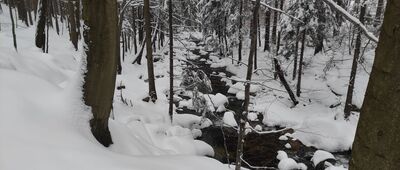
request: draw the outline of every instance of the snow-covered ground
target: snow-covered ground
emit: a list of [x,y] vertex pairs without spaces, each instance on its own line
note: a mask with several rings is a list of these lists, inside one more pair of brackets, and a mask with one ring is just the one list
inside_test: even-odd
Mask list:
[[[329,49],[332,43],[329,43],[323,52],[313,56],[313,48],[306,48],[304,56],[304,74],[302,75],[301,92],[301,97],[296,98],[301,102],[294,107],[290,99],[288,94],[279,80],[273,80],[272,59],[275,55],[263,51],[263,44],[258,50],[258,68],[252,79],[256,84],[252,85],[251,91],[257,95],[251,98],[250,110],[262,113],[264,117],[263,123],[270,126],[274,126],[291,127],[296,131],[290,135],[293,139],[298,139],[307,146],[311,146],[331,152],[344,151],[351,149],[354,138],[358,120],[358,114],[356,111],[349,119],[349,121],[344,120],[343,110],[346,97],[348,84],[353,56],[349,54],[347,46],[343,43],[341,47],[333,46]],[[353,103],[359,108],[361,107],[363,100],[373,62],[374,50],[367,48],[364,55],[364,63],[358,69],[355,84],[353,99]],[[282,57],[278,57],[280,61],[281,67],[284,71],[292,90],[296,92],[297,79],[292,81],[293,59],[287,60]],[[228,66],[227,70],[236,74],[235,80],[244,81],[247,67],[235,64],[231,64],[231,59],[224,59]],[[234,94],[239,98],[244,98],[244,87],[243,83],[239,82],[232,85],[228,92]],[[248,48],[243,51],[244,63],[247,63],[248,52]],[[234,49],[234,57],[237,58],[237,49]],[[244,44],[245,48],[250,44]]]
[[[81,51],[75,52],[68,40],[68,35],[64,27],[63,35],[57,36],[54,30],[50,30],[49,54],[45,54],[34,46],[35,27],[26,28],[18,21],[17,35],[18,53],[13,49],[12,42],[11,26],[7,9],[3,8],[4,12],[0,16],[1,27],[0,36],[0,137],[0,170],[15,170],[30,169],[34,170],[75,169],[102,169],[106,170],[115,169],[138,169],[142,170],[165,169],[183,170],[194,169],[228,169],[228,165],[224,165],[213,159],[205,157],[214,155],[211,147],[203,142],[192,139],[199,133],[179,125],[194,120],[189,118],[182,118],[175,124],[171,125],[167,111],[167,100],[164,93],[168,85],[167,76],[157,79],[159,98],[156,104],[142,102],[141,100],[147,91],[147,86],[144,82],[146,70],[145,64],[138,66],[131,65],[132,58],[128,58],[129,62],[124,62],[124,73],[118,77],[117,86],[121,81],[127,87],[122,94],[132,101],[133,107],[124,105],[120,99],[120,91],[116,91],[114,109],[109,125],[114,143],[110,148],[105,148],[95,140],[90,131],[88,121],[92,115],[83,104],[81,97],[82,76],[81,71]],[[156,64],[156,74],[166,74],[167,62],[160,65]],[[143,75],[142,79],[138,78]]]
[[[83,104],[81,97],[82,76],[81,71],[81,51],[74,51],[65,28],[59,37],[54,30],[50,29],[49,54],[45,54],[34,46],[35,27],[26,28],[18,21],[17,35],[18,53],[12,46],[11,26],[7,9],[3,8],[4,12],[0,16],[1,29],[0,36],[0,170],[36,169],[41,170],[66,169],[172,169],[176,170],[201,169],[228,169],[228,166],[206,156],[213,156],[214,151],[208,144],[194,139],[202,134],[193,126],[203,127],[212,124],[208,120],[204,121],[201,117],[188,114],[175,115],[172,125],[169,119],[167,98],[169,81],[168,73],[167,46],[156,53],[161,60],[155,63],[155,70],[158,99],[155,104],[141,101],[148,94],[146,61],[144,56],[142,65],[132,65],[135,55],[128,53],[122,65],[123,69],[122,74],[117,77],[116,86],[124,85],[125,89],[115,91],[113,111],[109,124],[114,144],[107,148],[98,143],[91,134],[88,122],[92,115]],[[306,48],[304,72],[302,80],[302,95],[297,99],[301,102],[294,107],[280,82],[272,79],[273,75],[271,59],[273,55],[258,48],[258,69],[252,80],[260,84],[251,86],[251,92],[256,94],[251,100],[249,119],[253,120],[257,118],[256,112],[264,115],[263,123],[270,126],[280,126],[293,128],[295,133],[282,136],[282,140],[288,140],[287,136],[299,140],[306,145],[330,152],[350,150],[353,142],[359,114],[353,114],[349,121],[343,120],[343,110],[353,56],[348,53],[347,44],[332,50],[326,48],[321,54],[313,55],[313,49]],[[244,99],[244,85],[240,81],[245,79],[246,67],[242,65],[232,64],[231,59],[211,56],[211,67],[227,67],[235,76],[229,79],[224,79],[231,87],[228,92],[235,95],[239,99]],[[367,48],[364,55],[365,63],[358,69],[353,100],[356,106],[361,107],[373,61],[374,51]],[[195,44],[185,41],[176,41],[176,59],[192,59],[198,57],[184,48],[193,48]],[[279,152],[280,169],[298,168],[303,170],[305,165],[297,163],[283,152]],[[223,111],[227,98],[219,93],[207,99],[211,110]],[[279,58],[291,88],[295,90],[296,81],[291,80],[293,61]],[[175,60],[174,71],[176,76],[175,87],[179,85],[182,65]],[[232,112],[227,112],[223,118],[229,126],[237,126]],[[314,161],[330,157],[329,153],[319,152]],[[247,64],[248,48],[243,49],[243,62]],[[180,101],[179,105],[191,107],[191,101]],[[182,34],[180,38],[189,38],[188,34]],[[234,49],[234,57],[237,58],[237,49]],[[235,85],[230,79],[239,80]],[[332,166],[331,169],[344,169]],[[244,47],[248,47],[249,43],[244,43]]]

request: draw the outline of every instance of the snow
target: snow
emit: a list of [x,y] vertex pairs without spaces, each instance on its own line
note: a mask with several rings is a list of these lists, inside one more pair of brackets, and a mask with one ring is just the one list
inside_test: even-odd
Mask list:
[[215,107],[214,108],[214,109],[218,108],[222,106],[223,106],[229,102],[227,97],[224,95],[220,93],[218,93],[214,95],[212,94],[207,94],[205,98],[207,101],[209,106]]
[[365,25],[361,23],[361,21],[357,19],[357,18],[353,16],[340,6],[333,1],[331,0],[325,0],[323,1],[332,7],[337,11],[338,11],[343,15],[344,15],[346,19],[347,19],[351,22],[359,27],[364,33],[367,37],[376,43],[378,42],[378,38],[374,36],[374,34],[367,29]]
[[[336,151],[343,151],[351,149],[355,134],[355,129],[351,123],[356,124],[356,122],[349,122],[345,120],[338,120],[318,118],[311,118],[304,121],[297,130],[292,136],[298,139],[308,146],[318,146],[318,148],[333,152]],[[334,123],[331,122],[334,121]]]
[[227,112],[225,112],[223,118],[224,125],[225,124],[229,126],[238,126],[238,125],[234,117],[234,113],[229,111]]
[[285,158],[283,159],[279,162],[278,167],[281,170],[288,170],[297,169],[298,167],[298,165],[296,161],[290,158]]
[[282,160],[288,158],[288,155],[285,153],[287,152],[281,151],[276,152],[279,153],[277,155],[277,159],[280,160]]
[[330,166],[325,169],[326,170],[348,170],[348,169],[342,166]]
[[290,149],[291,147],[291,146],[288,142],[286,145],[285,143],[285,148]]
[[174,114],[173,117],[173,124],[175,125],[179,125],[179,126],[191,129],[194,128],[204,128],[209,126],[213,124],[212,123],[209,119],[202,119],[202,117],[191,114]]
[[277,139],[284,141],[288,140],[288,139],[287,135],[283,135],[281,136]]
[[328,159],[335,159],[335,157],[330,153],[326,151],[321,150],[317,150],[314,154],[311,160],[313,161],[314,166],[317,166],[319,163]]
[[258,113],[251,112],[250,113],[249,112],[247,116],[248,120],[252,121],[256,121],[258,117],[257,114]]
[[[0,169],[5,170],[25,169],[58,170],[84,169],[89,170],[129,169],[148,170],[154,169],[195,170],[210,169],[215,170],[228,169],[228,166],[210,158],[204,157],[214,155],[213,149],[207,144],[201,141],[194,140],[194,136],[199,136],[198,131],[189,129],[191,123],[199,123],[199,118],[181,116],[176,119],[176,124],[171,125],[167,111],[168,103],[164,93],[168,88],[168,76],[156,79],[159,100],[154,104],[140,101],[147,94],[146,76],[139,77],[146,74],[145,64],[139,66],[130,64],[130,59],[123,63],[123,74],[117,77],[117,86],[121,82],[127,87],[122,92],[123,97],[132,102],[133,107],[123,104],[120,99],[120,91],[116,90],[112,115],[109,125],[114,144],[107,148],[98,143],[90,132],[89,121],[91,117],[90,109],[85,106],[81,100],[82,95],[81,88],[82,83],[81,64],[81,57],[82,51],[75,51],[70,43],[66,32],[59,36],[55,34],[54,30],[50,30],[50,43],[49,54],[44,54],[34,46],[35,27],[17,27],[18,54],[12,46],[11,25],[2,23],[9,20],[7,8],[3,8],[4,12],[0,16],[1,25],[0,38],[0,117],[0,151]],[[156,64],[155,75],[165,75],[169,64]]]
[[[3,8],[4,12],[0,16],[1,25],[0,38],[0,117],[0,169],[10,170],[19,169],[89,169],[185,169],[228,169],[228,165],[224,165],[213,159],[203,157],[215,155],[209,144],[194,139],[203,135],[199,129],[213,125],[210,119],[189,114],[174,114],[172,124],[168,114],[168,100],[166,95],[169,89],[168,62],[155,62],[155,70],[158,99],[156,103],[146,103],[141,100],[147,96],[147,76],[146,60],[140,65],[131,65],[135,54],[127,53],[123,67],[122,75],[118,75],[116,85],[123,84],[127,89],[115,91],[113,110],[109,125],[114,144],[106,149],[94,139],[90,131],[88,121],[91,117],[90,111],[81,100],[82,94],[81,90],[82,82],[81,67],[82,51],[75,51],[69,41],[67,30],[63,25],[63,34],[58,36],[50,29],[50,47],[49,54],[45,54],[34,46],[35,27],[26,28],[21,26],[17,28],[18,53],[13,49],[11,30],[7,8]],[[318,162],[333,155],[328,152],[346,151],[351,149],[356,130],[359,114],[355,112],[348,121],[343,119],[343,108],[346,96],[352,56],[348,54],[346,41],[338,48],[334,43],[326,41],[326,50],[322,53],[313,56],[313,49],[306,48],[304,57],[304,71],[302,81],[302,92],[297,106],[293,107],[284,88],[279,81],[272,80],[271,54],[258,48],[258,71],[253,75],[248,119],[254,121],[258,119],[258,113],[263,115],[262,123],[268,126],[278,126],[292,128],[294,133],[280,136],[279,140],[299,139],[303,144],[321,149],[314,154],[313,161]],[[231,64],[231,58],[221,58],[212,53],[209,60],[201,59],[210,64],[212,68],[225,67],[227,71],[231,72],[235,75],[229,78],[221,78],[230,86],[228,93],[240,100],[244,100],[244,83],[247,66]],[[362,105],[374,57],[374,50],[365,49],[363,68],[357,70],[353,102],[359,109]],[[227,110],[228,99],[224,94],[204,94],[209,111],[224,113],[223,123],[228,126],[238,126],[233,112]],[[204,39],[200,32],[189,33],[183,31],[179,42],[174,43],[176,47],[176,66],[180,60],[196,59],[200,57],[189,52],[185,49],[200,49],[200,54],[207,55],[205,48],[196,47],[195,43],[187,42],[184,38]],[[305,170],[305,165],[294,161],[284,151],[278,151],[279,168],[284,169],[296,168]],[[291,80],[292,61],[281,59],[281,64],[290,87],[294,90],[297,82]],[[178,96],[174,96],[180,107],[193,108],[192,99],[184,100]],[[178,85],[182,67],[174,67],[175,79],[173,84]],[[342,9],[337,8],[359,26],[360,22]],[[161,60],[166,60],[166,48],[157,52]],[[362,24],[361,27],[372,40],[377,40]],[[249,49],[243,48],[243,61],[247,61]],[[121,101],[121,95],[129,102],[128,106]],[[332,68],[325,70],[325,67],[332,60]],[[233,58],[237,57],[237,49],[233,47]],[[346,168],[330,166],[326,169],[344,169]],[[249,46],[248,41],[244,41],[243,47]],[[261,131],[262,127],[258,125],[254,129]],[[274,10],[278,10],[262,3],[262,5]],[[324,0],[329,3],[336,5],[332,0]],[[286,143],[284,148],[291,148],[290,144]],[[227,75],[220,72],[219,76],[223,77]],[[246,128],[246,133],[252,131]]]
[[277,159],[280,160],[278,164],[278,168],[281,170],[289,170],[298,169],[305,170],[308,168],[302,163],[298,163],[294,160],[292,158],[288,158],[288,155],[283,151],[278,151]]

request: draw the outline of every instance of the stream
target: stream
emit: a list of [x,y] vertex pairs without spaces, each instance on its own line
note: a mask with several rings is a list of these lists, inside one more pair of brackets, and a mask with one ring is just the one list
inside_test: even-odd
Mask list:
[[[278,167],[277,151],[282,150],[286,152],[290,158],[294,159],[297,163],[304,163],[309,170],[320,169],[325,169],[323,164],[315,167],[311,160],[313,154],[317,149],[313,147],[307,147],[299,141],[290,139],[286,140],[279,140],[279,137],[287,133],[294,133],[293,129],[289,129],[275,133],[259,134],[252,132],[246,135],[245,139],[243,159],[246,161],[243,165],[244,167],[252,169],[258,169],[254,167]],[[221,113],[216,113],[215,116],[207,115],[207,117],[213,122],[212,126],[202,129],[202,136],[198,138],[212,146],[215,153],[214,158],[224,163],[235,163],[237,140],[237,131],[231,127],[221,126],[222,125],[221,121],[224,113]],[[206,53],[201,50],[204,45],[199,42],[194,42],[197,44],[197,48],[191,50],[192,55],[201,56],[196,59],[189,61],[205,72],[210,79],[213,89],[212,94],[220,93],[224,95],[228,98],[229,103],[226,108],[238,114],[241,109],[243,102],[242,100],[238,100],[234,94],[229,94],[228,91],[230,87],[222,80],[221,76],[215,76],[221,74],[230,77],[234,75],[233,73],[227,71],[225,67],[214,68],[206,61],[210,59],[210,55],[219,56],[213,53],[213,51],[206,51]],[[336,158],[338,160],[326,160],[337,165],[343,165],[347,166],[351,151],[332,153]],[[285,128],[283,127],[271,127],[265,126],[262,122],[263,118],[262,113],[258,113],[258,121],[249,122],[251,126],[260,125],[264,130],[277,130]],[[177,108],[176,112],[179,114],[193,114],[201,117],[201,113],[199,113],[186,107],[179,107],[179,103],[175,103]],[[288,143],[292,146],[289,149],[284,146]],[[179,95],[181,97],[188,100],[190,97]],[[234,117],[238,120],[236,116]]]

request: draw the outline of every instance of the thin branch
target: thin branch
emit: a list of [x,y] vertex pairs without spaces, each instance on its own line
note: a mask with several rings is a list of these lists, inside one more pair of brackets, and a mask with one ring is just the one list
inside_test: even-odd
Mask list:
[[360,20],[350,14],[344,9],[331,0],[322,0],[332,8],[343,15],[346,19],[355,25],[357,25],[369,39],[376,43],[378,43],[378,38],[374,36],[371,32],[367,30],[366,26],[360,22]]
[[[286,15],[291,18],[301,23],[305,23],[304,22],[297,18],[291,15],[280,9],[279,9],[272,7],[269,5],[263,2],[260,2],[260,4],[267,8],[271,9],[271,10],[279,12]],[[256,2],[256,0],[252,0],[250,1]]]

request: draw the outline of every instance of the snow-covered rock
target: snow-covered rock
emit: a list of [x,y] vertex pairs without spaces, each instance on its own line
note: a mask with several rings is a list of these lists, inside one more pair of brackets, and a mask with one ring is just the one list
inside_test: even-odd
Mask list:
[[225,124],[231,126],[238,126],[238,125],[234,117],[234,113],[229,111],[227,112],[225,112],[223,118],[224,125]]
[[312,161],[315,167],[316,166],[321,162],[329,159],[335,159],[335,157],[329,152],[321,150],[317,150],[314,154],[311,160],[312,160]]

